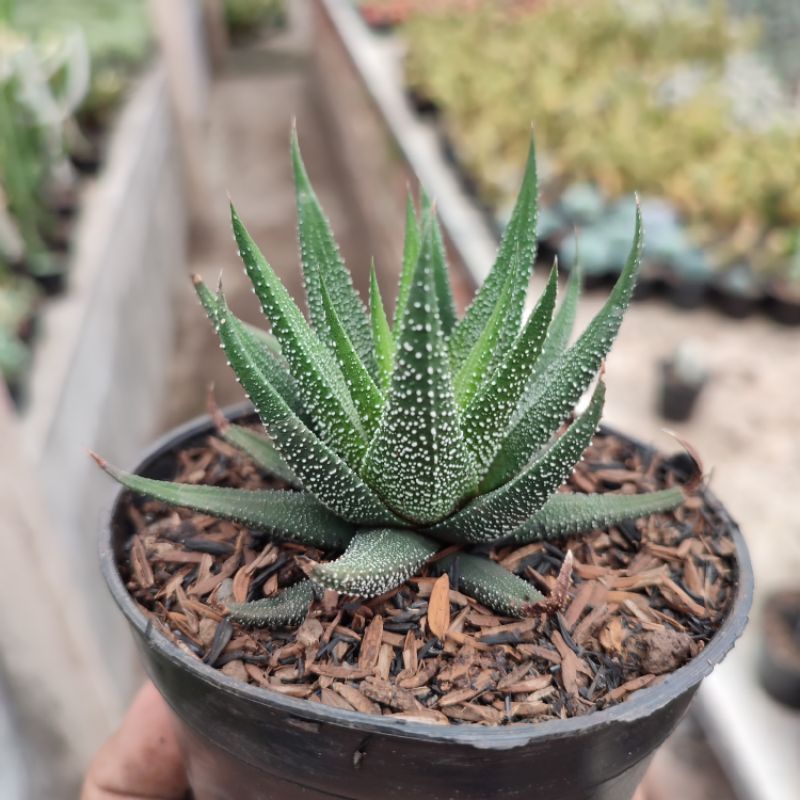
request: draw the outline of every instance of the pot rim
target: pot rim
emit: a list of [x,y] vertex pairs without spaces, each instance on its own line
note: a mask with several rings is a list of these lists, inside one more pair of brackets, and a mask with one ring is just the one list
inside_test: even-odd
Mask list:
[[[430,743],[466,744],[485,749],[505,749],[523,746],[537,740],[562,738],[619,723],[627,723],[653,713],[678,696],[696,687],[730,651],[746,626],[753,596],[753,571],[747,547],[739,527],[713,493],[707,489],[702,490],[703,497],[722,517],[734,542],[737,569],[733,601],[721,626],[699,655],[654,685],[640,689],[622,703],[582,716],[535,723],[519,723],[493,727],[468,724],[448,727],[337,709],[325,705],[287,696],[228,677],[219,670],[184,652],[154,628],[125,586],[119,573],[113,547],[113,522],[126,489],[120,485],[116,491],[100,537],[99,552],[102,573],[115,601],[129,622],[149,645],[163,657],[218,690],[308,721],[362,730],[366,734],[380,734],[397,737],[422,739]],[[210,415],[201,415],[171,430],[145,451],[134,470],[137,474],[185,440],[213,427]],[[228,419],[237,419],[254,413],[252,406],[246,402],[226,407],[223,412]],[[638,446],[653,449],[611,428],[602,425],[601,431],[622,436]]]

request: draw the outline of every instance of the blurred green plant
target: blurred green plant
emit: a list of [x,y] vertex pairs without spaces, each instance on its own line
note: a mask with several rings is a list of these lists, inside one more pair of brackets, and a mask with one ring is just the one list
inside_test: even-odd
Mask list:
[[85,37],[92,62],[92,70],[90,88],[81,108],[81,117],[87,121],[101,125],[107,124],[109,116],[117,106],[138,70],[150,55],[153,39],[147,11],[147,0],[81,0],[77,2],[66,2],[62,0],[27,0],[18,4],[14,13],[14,24],[21,30],[34,35],[74,28],[79,29]]
[[[761,274],[781,272],[794,256],[800,219],[800,116],[775,77],[752,53],[760,35],[756,25],[734,18],[723,3],[696,4],[679,0],[558,0],[531,5],[497,0],[476,5],[472,12],[428,12],[414,16],[405,27],[408,44],[406,70],[409,87],[441,108],[442,125],[483,198],[504,216],[533,123],[541,149],[544,199],[553,200],[574,184],[590,183],[608,205],[633,190],[668,200],[687,224],[691,247],[703,246],[712,265],[719,268],[746,260]],[[572,200],[595,203],[585,191]]]
[[48,192],[69,188],[74,179],[66,152],[65,135],[76,109],[85,97],[89,81],[89,60],[84,38],[78,29],[70,29],[57,36],[50,36],[35,40],[11,26],[12,3],[0,4],[0,374],[11,384],[17,382],[27,363],[27,349],[23,340],[36,300],[37,291],[31,278],[50,279],[60,273],[61,265],[53,256],[46,242],[55,225],[55,214],[47,198]]
[[229,32],[233,39],[240,39],[253,35],[263,28],[280,27],[285,24],[286,16],[286,10],[284,0],[225,0],[224,5],[225,17]]

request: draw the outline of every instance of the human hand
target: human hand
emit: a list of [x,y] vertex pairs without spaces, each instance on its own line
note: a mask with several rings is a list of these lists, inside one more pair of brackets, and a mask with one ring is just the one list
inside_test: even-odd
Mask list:
[[170,710],[153,685],[148,682],[138,693],[119,729],[101,748],[94,758],[85,779],[80,800],[184,800],[188,790],[188,784]]

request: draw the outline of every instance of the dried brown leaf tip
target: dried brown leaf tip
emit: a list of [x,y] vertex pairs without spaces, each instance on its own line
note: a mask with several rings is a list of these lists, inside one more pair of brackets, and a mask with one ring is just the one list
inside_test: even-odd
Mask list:
[[683,484],[683,488],[687,494],[693,492],[699,488],[703,482],[705,473],[702,460],[697,449],[690,442],[673,431],[668,428],[663,431],[673,438],[683,447],[693,464],[693,469],[689,477]]
[[566,609],[569,601],[569,591],[571,586],[574,563],[574,557],[572,551],[568,550],[562,564],[553,589],[546,599],[532,605],[531,610],[535,612],[541,612],[548,616]]

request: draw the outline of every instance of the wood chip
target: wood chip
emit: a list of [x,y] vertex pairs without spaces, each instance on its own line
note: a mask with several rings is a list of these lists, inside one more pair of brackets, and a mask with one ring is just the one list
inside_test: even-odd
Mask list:
[[384,621],[382,615],[376,614],[367,627],[362,639],[359,653],[358,664],[359,669],[371,673],[377,664],[382,642]]
[[449,577],[447,573],[443,573],[434,583],[428,603],[428,625],[432,633],[439,639],[444,639],[450,625]]
[[326,705],[344,710],[351,711],[356,710],[341,694],[336,692],[329,688],[322,688],[320,694],[322,702]]
[[355,710],[374,715],[381,715],[380,705],[370,700],[354,685],[338,682],[334,682],[331,687],[336,692],[350,704]]
[[406,712],[400,712],[389,715],[393,718],[398,719],[403,719],[407,721],[443,725],[449,725],[450,722],[447,716],[433,709],[428,709],[422,708],[414,711]]
[[605,701],[615,702],[633,692],[646,687],[654,681],[656,677],[655,675],[647,674],[628,681],[610,692],[603,698]]
[[360,689],[369,699],[400,711],[415,711],[424,708],[411,692],[391,684],[387,681],[372,677],[369,677],[361,683]]

